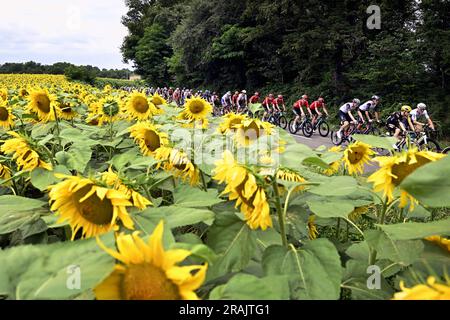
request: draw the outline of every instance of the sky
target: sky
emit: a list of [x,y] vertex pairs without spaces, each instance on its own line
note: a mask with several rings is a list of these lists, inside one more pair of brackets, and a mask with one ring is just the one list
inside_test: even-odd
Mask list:
[[127,28],[121,24],[121,17],[126,14],[127,10],[123,0],[0,0],[1,15],[0,20],[0,64],[7,62],[24,62],[32,60],[44,64],[52,64],[56,62],[68,62],[79,65],[92,65],[102,68],[131,68],[131,66],[123,63],[120,49],[123,39],[127,34]]

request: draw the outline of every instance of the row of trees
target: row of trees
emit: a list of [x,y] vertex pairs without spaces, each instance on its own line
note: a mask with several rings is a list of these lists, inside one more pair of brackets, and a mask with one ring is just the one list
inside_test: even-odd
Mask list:
[[102,69],[92,66],[76,66],[70,63],[64,62],[60,62],[50,65],[45,65],[31,61],[24,63],[8,63],[0,64],[0,74],[63,74],[70,73],[72,74],[78,72],[88,74],[95,78],[96,77],[120,79],[128,79],[132,71],[125,69]]
[[[366,11],[373,1],[340,0],[336,1],[292,0],[125,0],[129,10],[122,22],[129,29],[129,34],[124,40],[122,48],[124,60],[134,63],[138,73],[155,85],[174,85],[198,87],[204,86],[221,91],[238,88],[275,90],[296,97],[305,92],[314,95],[324,94],[335,105],[355,96],[363,98],[376,94],[382,96],[385,105],[389,106],[400,103],[413,104],[422,101],[430,105],[435,116],[444,120],[450,100],[449,90],[450,74],[450,2],[446,0],[377,0],[381,13],[381,30],[370,30],[365,26],[369,15]],[[446,124],[450,128],[449,119]]]

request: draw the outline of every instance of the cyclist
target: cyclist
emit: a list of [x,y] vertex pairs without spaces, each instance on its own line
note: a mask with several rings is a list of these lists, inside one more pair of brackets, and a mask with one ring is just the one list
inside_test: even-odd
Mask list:
[[305,117],[305,113],[303,109],[303,107],[305,107],[309,110],[308,96],[307,95],[303,95],[302,98],[294,103],[293,108],[294,113],[296,116],[294,122],[296,125],[299,121],[301,119]]
[[235,91],[234,95],[232,97],[232,106],[234,110],[237,108],[237,100],[239,96],[239,92],[237,91]]
[[284,107],[283,108],[283,112],[286,112],[286,108],[283,96],[282,95],[278,95],[278,96],[274,101],[274,107],[277,112],[281,112],[281,110],[280,106]]
[[309,106],[308,111],[312,119],[312,125],[315,126],[317,121],[318,117],[322,116],[322,112],[318,109],[323,108],[324,113],[328,116],[330,116],[326,107],[324,98],[320,97],[317,101],[314,102]]
[[236,102],[237,104],[237,112],[243,111],[246,110],[247,106],[247,92],[246,90],[242,90],[242,91],[239,95]]
[[266,97],[263,102],[262,105],[264,107],[265,111],[263,117],[263,119],[266,119],[267,115],[272,112],[271,108],[275,109],[274,100],[275,102],[274,95],[272,94],[268,94],[270,95]]
[[376,96],[372,96],[371,100],[370,100],[363,104],[359,106],[358,111],[359,118],[361,119],[362,123],[366,123],[365,122],[364,114],[366,116],[369,123],[373,123],[373,120],[371,116],[371,112],[375,112],[375,118],[378,123],[380,122],[379,117],[379,111],[377,107],[378,107],[380,100],[379,96],[374,95]]
[[400,135],[402,132],[405,133],[409,130],[414,131],[414,127],[410,117],[410,113],[413,109],[409,106],[405,105],[401,107],[401,112],[397,111],[393,113],[388,117],[386,123],[388,129],[391,135],[393,132],[393,137],[397,138],[397,140],[401,141]]
[[260,96],[259,92],[255,92],[255,94],[250,98],[249,103],[254,104],[259,103]]
[[173,100],[177,105],[178,106],[182,105],[181,104],[181,92],[179,88],[176,88],[176,89],[173,94]]
[[232,96],[231,91],[229,91],[222,97],[221,102],[222,106],[225,112],[229,112],[232,106]]
[[360,104],[360,100],[356,98],[351,102],[345,103],[344,105],[340,107],[339,112],[339,116],[342,123],[342,125],[337,133],[337,137],[342,140],[342,132],[348,128],[351,122],[352,122],[356,125],[358,123],[354,116],[353,117],[352,111],[356,109]]
[[427,111],[427,106],[423,103],[418,103],[417,108],[411,111],[410,115],[417,132],[419,132],[423,131],[423,127],[425,124],[418,121],[418,119],[422,117],[422,116],[425,117],[428,122],[430,128],[434,131],[435,131],[435,127],[433,122],[430,117]]

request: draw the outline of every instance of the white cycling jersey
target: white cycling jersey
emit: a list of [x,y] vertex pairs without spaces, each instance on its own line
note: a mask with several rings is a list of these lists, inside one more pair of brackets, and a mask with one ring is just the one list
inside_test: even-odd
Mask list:
[[364,112],[369,111],[374,111],[376,109],[377,105],[371,100],[370,100],[365,103],[361,105],[360,104],[359,110]]
[[422,110],[417,108],[412,111],[411,111],[410,115],[412,120],[415,121],[417,121],[420,117],[424,116],[428,121],[430,119],[430,115],[429,117],[427,110]]
[[341,106],[339,110],[344,113],[346,114],[351,111],[353,111],[356,107],[352,102],[348,102],[350,103],[347,103],[342,106]]

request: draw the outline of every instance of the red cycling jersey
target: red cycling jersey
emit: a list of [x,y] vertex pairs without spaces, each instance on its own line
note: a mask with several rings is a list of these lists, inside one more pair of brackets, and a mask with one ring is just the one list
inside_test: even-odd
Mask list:
[[315,110],[321,108],[323,108],[325,104],[322,102],[316,101],[312,103],[309,107],[310,110]]
[[301,107],[305,107],[309,108],[309,104],[307,100],[303,99],[301,99],[296,102],[295,101],[294,108],[296,109],[300,109]]
[[259,96],[258,96],[255,95],[251,97],[249,101],[251,104],[255,104],[259,102]]
[[274,98],[266,97],[263,103],[264,107],[265,106],[273,105],[275,100]]
[[232,96],[232,100],[233,104],[236,104],[237,100],[239,95],[236,95],[236,94]]
[[285,103],[284,104],[284,99],[282,98],[277,98],[274,100],[274,104],[277,106],[284,105]]

